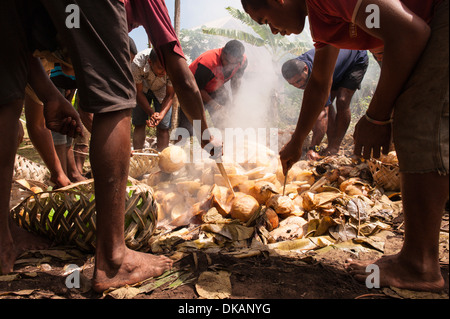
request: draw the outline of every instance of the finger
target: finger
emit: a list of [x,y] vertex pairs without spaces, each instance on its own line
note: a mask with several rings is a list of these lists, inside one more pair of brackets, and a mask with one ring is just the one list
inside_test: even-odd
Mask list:
[[382,148],[382,153],[386,155],[389,153],[390,147],[390,142],[388,143],[383,145]]
[[354,150],[354,154],[358,156],[361,156],[362,152],[362,144],[360,143],[355,143]]
[[370,159],[371,155],[372,147],[368,146],[364,146],[363,151],[363,158],[367,160]]
[[373,148],[373,158],[377,159],[380,158],[380,147],[377,147]]

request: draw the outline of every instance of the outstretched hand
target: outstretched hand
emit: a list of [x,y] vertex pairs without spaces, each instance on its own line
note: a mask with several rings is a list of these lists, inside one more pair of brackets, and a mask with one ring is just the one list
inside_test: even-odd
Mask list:
[[44,105],[44,115],[45,119],[46,127],[52,131],[72,137],[82,136],[82,123],[78,113],[74,108],[70,102],[61,95],[59,95],[54,99],[47,101]]

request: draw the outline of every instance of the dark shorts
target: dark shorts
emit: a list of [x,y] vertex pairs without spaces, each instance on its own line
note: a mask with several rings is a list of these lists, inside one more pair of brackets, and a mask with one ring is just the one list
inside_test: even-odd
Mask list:
[[[0,15],[0,42],[6,45],[0,52],[0,81],[2,85],[0,89],[0,105],[24,97],[24,91],[27,81],[27,56],[36,49],[52,51],[56,49],[55,43],[66,49],[75,70],[80,97],[80,107],[87,112],[99,113],[135,108],[135,88],[130,66],[128,31],[124,4],[117,0],[105,1],[79,0],[7,0],[2,3],[2,9]],[[66,9],[69,4],[76,4],[80,10],[80,28],[67,28],[66,19],[71,12],[66,13]],[[56,42],[56,31],[61,42]],[[30,8],[35,9],[30,14]]]
[[[132,124],[135,126],[141,126],[146,125],[146,122],[149,118],[148,114],[137,104],[133,110],[132,115]],[[169,130],[171,126],[172,110],[171,106],[163,119],[158,125],[157,128],[164,130]],[[153,100],[153,105],[155,112],[160,112],[162,107],[160,102],[158,100],[154,95],[152,91],[149,90],[146,94],[147,99],[151,106]]]
[[430,25],[431,29],[431,36],[426,47],[396,102],[394,108],[393,137],[399,161],[400,171],[406,173],[424,173],[437,172],[446,176],[449,172],[449,48],[448,44],[449,30],[449,1],[443,1],[437,9]]
[[342,79],[339,83],[333,83],[332,90],[336,90],[340,88],[346,88],[350,90],[356,91],[357,89],[361,89],[361,84],[363,80],[367,70],[369,63],[369,59],[366,59],[366,61],[362,63],[357,63],[345,73]]

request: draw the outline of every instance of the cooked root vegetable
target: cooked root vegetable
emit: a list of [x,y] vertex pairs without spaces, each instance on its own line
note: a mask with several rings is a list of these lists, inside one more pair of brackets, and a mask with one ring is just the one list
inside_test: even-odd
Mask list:
[[232,218],[241,220],[243,222],[247,222],[250,218],[259,208],[259,204],[257,200],[253,197],[249,195],[237,193],[235,198],[233,199],[231,207],[230,214]]

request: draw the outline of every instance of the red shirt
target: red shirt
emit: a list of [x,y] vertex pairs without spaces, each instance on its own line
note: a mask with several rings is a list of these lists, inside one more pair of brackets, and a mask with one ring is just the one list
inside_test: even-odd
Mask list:
[[221,58],[222,48],[207,51],[199,56],[198,58],[191,63],[189,67],[195,78],[200,89],[203,89],[210,93],[214,92],[221,87],[228,81],[239,71],[247,66],[247,59],[245,54],[241,63],[237,65],[228,75],[224,75],[223,71],[224,67]]
[[[383,41],[370,35],[355,25],[355,20],[358,10],[365,10],[365,8],[360,8],[361,0],[346,0],[342,1],[330,0],[306,0],[308,11],[308,16],[312,36],[315,43],[315,47],[319,48],[329,44],[342,49],[361,50],[369,50],[383,47]],[[435,6],[443,0],[401,0],[409,9],[428,23],[431,21],[434,11]]]
[[146,31],[150,41],[157,52],[161,62],[164,66],[164,61],[160,49],[161,46],[169,43],[173,44],[173,51],[184,58],[184,54],[181,47],[179,40],[172,25],[164,0],[118,0],[124,3],[127,13],[128,31],[129,31],[142,25]]

